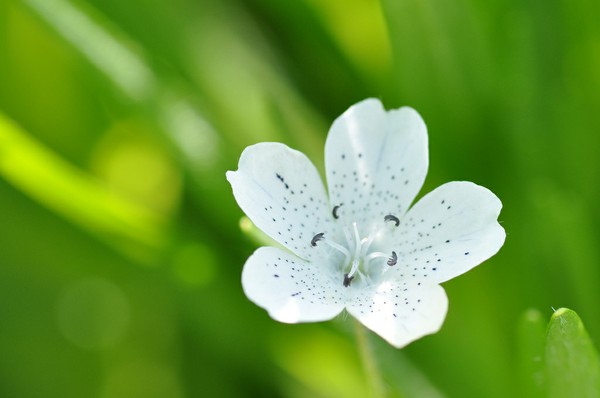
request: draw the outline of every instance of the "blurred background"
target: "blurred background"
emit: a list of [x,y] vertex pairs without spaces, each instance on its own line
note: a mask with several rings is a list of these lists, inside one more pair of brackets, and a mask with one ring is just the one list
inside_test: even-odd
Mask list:
[[396,397],[492,397],[527,396],[521,360],[527,348],[519,336],[524,314],[533,307],[546,323],[555,307],[567,306],[579,312],[593,340],[599,342],[600,230],[600,3],[587,0],[553,1],[321,0],[1,0],[0,5],[0,397],[364,397],[366,388],[349,317],[318,324],[280,325],[244,297],[240,284],[241,266],[258,244],[240,226],[241,215],[225,179],[225,170],[234,170],[243,147],[261,141],[279,141],[307,153],[323,172],[323,146],[329,124],[350,105],[369,96],[381,98],[387,109],[410,104],[423,115],[430,133],[430,170],[421,195],[450,180],[470,180],[492,189],[505,203],[500,219],[509,236],[501,253],[471,272],[444,284],[451,301],[443,330],[397,351],[371,335],[376,355]]

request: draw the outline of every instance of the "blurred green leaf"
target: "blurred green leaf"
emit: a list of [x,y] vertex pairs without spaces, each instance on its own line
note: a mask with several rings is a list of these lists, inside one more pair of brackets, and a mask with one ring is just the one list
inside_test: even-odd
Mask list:
[[554,232],[540,243],[542,248],[541,255],[546,269],[553,268],[560,274],[553,282],[562,286],[569,285],[571,289],[561,289],[553,294],[555,298],[568,303],[572,296],[576,299],[578,311],[586,321],[586,327],[593,332],[600,328],[600,320],[597,316],[597,303],[600,298],[598,283],[600,279],[600,269],[596,266],[600,261],[600,253],[590,217],[592,211],[589,207],[594,205],[586,202],[580,195],[559,189],[555,184],[546,181],[531,185],[530,189],[535,211],[537,215],[536,220],[540,229],[550,228]]
[[[368,397],[368,388],[355,345],[350,341],[322,327],[309,325],[288,327],[285,334],[277,334],[272,340],[272,355],[281,368],[309,391],[312,391],[310,396],[321,397],[336,397],[361,398]],[[283,386],[285,390],[290,390],[290,386]]]
[[391,349],[388,343],[372,333],[368,333],[371,341],[375,358],[383,377],[388,398],[414,397],[425,398],[442,398],[446,396],[438,387],[434,385],[429,375],[401,350]]
[[538,310],[530,309],[523,313],[517,325],[518,364],[517,369],[520,385],[521,396],[532,398],[543,396],[544,380],[544,341],[546,324],[543,316]]
[[600,360],[597,352],[585,329],[583,324],[577,313],[569,309],[561,308],[554,312],[548,326],[545,353],[545,366],[548,396],[552,398],[577,397],[587,398],[600,397]]

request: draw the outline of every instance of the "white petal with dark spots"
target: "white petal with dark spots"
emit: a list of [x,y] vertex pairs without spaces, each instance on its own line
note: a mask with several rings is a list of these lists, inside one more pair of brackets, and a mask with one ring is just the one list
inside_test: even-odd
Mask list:
[[500,201],[490,190],[470,182],[450,182],[439,187],[425,196],[409,210],[403,219],[393,238],[392,248],[398,253],[397,265],[392,269],[396,273],[395,278],[416,277],[436,283],[440,283],[466,272],[497,253],[505,239],[505,231],[497,221],[502,205]]
[[346,220],[352,219],[361,225],[368,227],[371,221],[392,214],[399,217],[407,211],[409,206],[422,186],[428,167],[427,133],[425,124],[417,112],[409,107],[386,111],[378,99],[367,99],[351,107],[333,123],[326,141],[325,155],[328,185],[331,203],[344,203],[340,211]]
[[244,291],[248,298],[259,306],[267,310],[272,318],[282,322],[291,323],[321,321],[331,319],[340,313],[345,305],[345,296],[347,292],[335,277],[333,270],[329,264],[307,262],[292,254],[276,248],[268,247],[258,248],[249,258],[244,267],[242,275],[242,283]]
[[432,283],[423,283],[414,279],[384,281],[378,284],[361,289],[347,307],[347,311],[367,327],[382,337],[395,347],[400,348],[421,337],[437,332],[440,328],[446,316],[448,304],[447,297],[442,287]]
[[319,232],[333,238],[339,231],[334,223],[325,190],[316,168],[304,154],[279,143],[259,143],[245,149],[241,156],[237,172],[227,171],[227,178],[231,184],[236,201],[253,223],[265,233],[301,257],[309,260],[314,258],[319,253],[311,245],[311,238]]

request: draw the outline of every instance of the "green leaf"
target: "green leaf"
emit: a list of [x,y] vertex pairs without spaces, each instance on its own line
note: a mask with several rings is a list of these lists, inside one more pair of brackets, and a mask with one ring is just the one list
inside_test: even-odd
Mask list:
[[569,309],[561,308],[554,313],[548,325],[545,354],[545,370],[549,397],[600,397],[600,361],[596,350],[586,331],[582,322],[577,313]]

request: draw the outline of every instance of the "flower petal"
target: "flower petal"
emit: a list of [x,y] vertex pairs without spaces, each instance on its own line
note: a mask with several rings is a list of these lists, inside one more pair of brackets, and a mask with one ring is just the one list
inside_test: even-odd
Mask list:
[[450,182],[439,187],[425,196],[411,208],[402,220],[395,234],[393,248],[398,254],[398,261],[393,270],[397,278],[411,277],[422,278],[438,283],[443,282],[466,272],[495,254],[503,244],[505,239],[505,230],[496,222],[502,206],[499,199],[489,190],[470,182]]
[[447,312],[448,302],[444,289],[440,286],[435,284],[424,284],[412,279],[401,281],[390,281],[375,285],[370,289],[363,289],[351,304],[347,306],[347,311],[367,327],[382,337],[395,347],[400,348],[426,335],[437,332],[440,328]]
[[427,133],[425,123],[414,109],[406,107],[386,112],[378,99],[367,99],[352,106],[333,123],[326,141],[325,154],[328,186],[332,205],[343,204],[339,212],[342,218],[358,222],[360,226],[389,214],[399,217],[407,211],[409,206],[422,186],[428,167]]
[[271,247],[261,247],[247,260],[242,273],[242,283],[244,291],[248,298],[259,306],[267,310],[272,318],[281,322],[289,323],[323,321],[331,319],[340,313],[344,307],[344,291],[340,280],[335,280],[325,267],[305,261],[283,250]]
[[334,236],[338,228],[334,224],[324,187],[316,168],[304,154],[279,143],[261,143],[247,147],[241,155],[237,172],[227,172],[227,178],[232,186],[234,195],[240,207],[258,228],[299,256],[309,260],[317,256],[319,249],[311,246],[311,240],[317,233],[324,233],[326,237],[333,232]]

